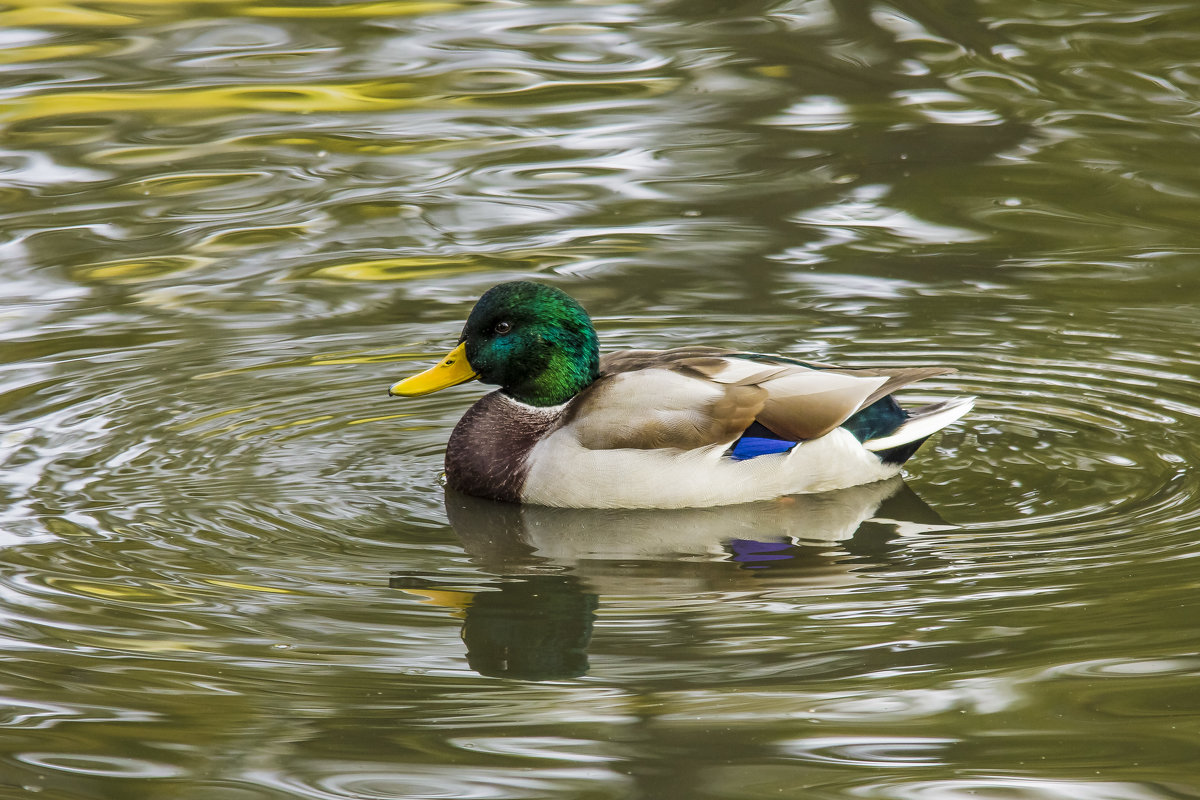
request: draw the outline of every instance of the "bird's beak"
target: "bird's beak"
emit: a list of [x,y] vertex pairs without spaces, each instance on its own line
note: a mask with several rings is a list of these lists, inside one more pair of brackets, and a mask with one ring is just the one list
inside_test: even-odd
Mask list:
[[465,352],[465,344],[459,344],[436,365],[421,373],[396,383],[389,388],[389,396],[417,396],[431,393],[475,379],[478,375],[468,362]]

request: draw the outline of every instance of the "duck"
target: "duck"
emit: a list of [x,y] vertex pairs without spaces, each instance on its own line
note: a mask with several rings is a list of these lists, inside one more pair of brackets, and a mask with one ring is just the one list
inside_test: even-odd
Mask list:
[[438,364],[389,386],[389,396],[418,397],[473,380],[500,387],[477,400],[454,426],[445,451],[445,481],[449,488],[463,494],[512,503],[575,508],[704,508],[839,490],[893,478],[924,442],[971,411],[974,397],[959,397],[905,410],[891,393],[916,381],[956,371],[933,366],[849,368],[779,356],[695,344],[663,350],[633,349],[600,354],[599,340],[589,314],[578,301],[555,286],[520,279],[487,289],[470,311],[457,344]]

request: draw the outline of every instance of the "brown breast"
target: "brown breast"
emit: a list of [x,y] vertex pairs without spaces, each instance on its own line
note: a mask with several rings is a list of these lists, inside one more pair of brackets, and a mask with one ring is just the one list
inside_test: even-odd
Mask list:
[[453,431],[447,446],[445,464],[448,486],[465,494],[510,502],[519,502],[528,471],[527,458],[531,449],[543,436],[557,425],[561,415],[561,408],[550,410],[535,409],[515,402],[498,390],[481,398],[466,412]]

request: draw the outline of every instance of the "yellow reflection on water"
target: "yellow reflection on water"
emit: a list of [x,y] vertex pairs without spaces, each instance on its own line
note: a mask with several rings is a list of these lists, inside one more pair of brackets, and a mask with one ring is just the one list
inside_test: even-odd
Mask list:
[[239,228],[223,231],[207,238],[197,244],[195,248],[208,252],[221,252],[242,250],[252,247],[268,246],[291,239],[304,238],[309,232],[309,226],[298,224]]
[[9,0],[4,11],[0,11],[0,27],[67,26],[124,26],[137,24],[142,21],[136,17],[90,8],[86,5],[65,3],[51,4],[41,0]]
[[75,644],[105,649],[152,654],[161,653],[198,652],[197,646],[180,640],[136,638],[129,636],[112,636],[73,631],[70,637]]
[[360,155],[369,154],[382,155],[431,152],[468,146],[479,148],[511,144],[520,140],[512,137],[480,137],[454,136],[443,138],[432,138],[396,140],[380,138],[370,139],[358,134],[354,136],[310,133],[302,135],[288,132],[284,133],[268,133],[243,137],[238,140],[241,145],[257,147],[283,147],[302,148],[318,152]]
[[477,263],[471,257],[443,257],[421,256],[417,257],[399,257],[352,262],[321,267],[305,276],[325,279],[359,281],[390,281],[487,271],[490,267]]
[[[185,431],[231,415],[239,414],[271,404],[270,400],[256,403],[218,411],[197,418],[193,420],[175,423],[170,426],[172,430]],[[242,370],[230,370],[222,373],[211,373],[210,376],[233,374]],[[206,376],[193,376],[193,379],[201,378]]]
[[177,606],[194,604],[195,600],[171,588],[156,586],[158,590],[132,585],[117,583],[110,583],[81,579],[57,577],[46,578],[46,584],[67,593],[143,605]]
[[352,355],[331,357],[314,357],[308,364],[313,365],[319,365],[374,364],[427,358],[438,354],[434,353],[428,354],[404,353],[398,354],[387,353],[381,354]]
[[[113,42],[78,44],[68,45],[38,45],[22,47],[14,47],[0,50],[0,64],[16,64],[47,60],[74,58],[101,55],[116,48]],[[0,12],[0,20],[5,15]]]
[[361,418],[348,421],[345,425],[355,425],[386,421],[414,416],[406,413],[404,414],[393,414],[378,416]]
[[348,18],[412,16],[455,11],[476,3],[452,2],[445,0],[430,0],[411,2],[407,0],[379,0],[372,2],[333,3],[316,6],[293,3],[266,4],[251,2],[230,2],[226,0],[106,0],[102,3],[76,2],[51,3],[46,0],[9,0],[0,14],[0,26],[54,26],[63,25],[108,27],[138,25],[150,18],[160,19],[165,16],[181,16],[197,6],[219,6],[222,12],[230,16],[284,18]]
[[299,5],[268,5],[248,4],[237,12],[248,16],[312,18],[323,17],[371,17],[410,16],[453,11],[465,7],[467,3],[439,2],[409,2],[402,1],[349,3],[322,7]]
[[208,191],[251,179],[261,177],[265,174],[250,171],[240,172],[209,172],[197,171],[147,177],[124,188],[128,191],[135,191],[144,196],[176,196]]
[[166,276],[190,272],[211,263],[213,259],[182,255],[165,255],[155,257],[115,260],[77,266],[70,270],[72,279],[79,281],[91,281],[114,284],[133,284],[160,279]]
[[297,592],[287,589],[223,580],[214,578],[206,578],[203,582],[213,585],[261,593],[280,594],[297,594]]
[[228,111],[264,111],[288,113],[343,112],[390,110],[427,102],[430,98],[412,96],[414,88],[410,83],[372,81],[352,84],[285,85],[273,84],[247,85],[192,89],[137,91],[66,92],[28,96],[0,104],[0,119],[19,121],[69,115],[139,112],[158,114]]

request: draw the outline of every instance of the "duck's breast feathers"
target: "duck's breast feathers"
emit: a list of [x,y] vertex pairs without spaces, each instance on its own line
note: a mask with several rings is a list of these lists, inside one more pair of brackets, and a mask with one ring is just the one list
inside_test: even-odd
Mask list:
[[482,397],[465,413],[450,436],[445,457],[447,481],[450,487],[467,494],[511,502],[519,502],[529,466],[528,457],[535,445],[557,426],[564,406],[538,408],[517,402],[500,391],[494,391]]
[[785,358],[695,346],[662,351],[636,350],[615,352],[600,359],[601,377],[570,403],[562,425],[571,427],[582,446],[592,449],[628,448],[641,449],[663,448],[685,450],[734,442],[755,420],[783,438],[793,441],[815,439],[838,427],[859,410],[896,389],[921,378],[952,371],[941,368],[844,369],[827,365],[813,365]]

